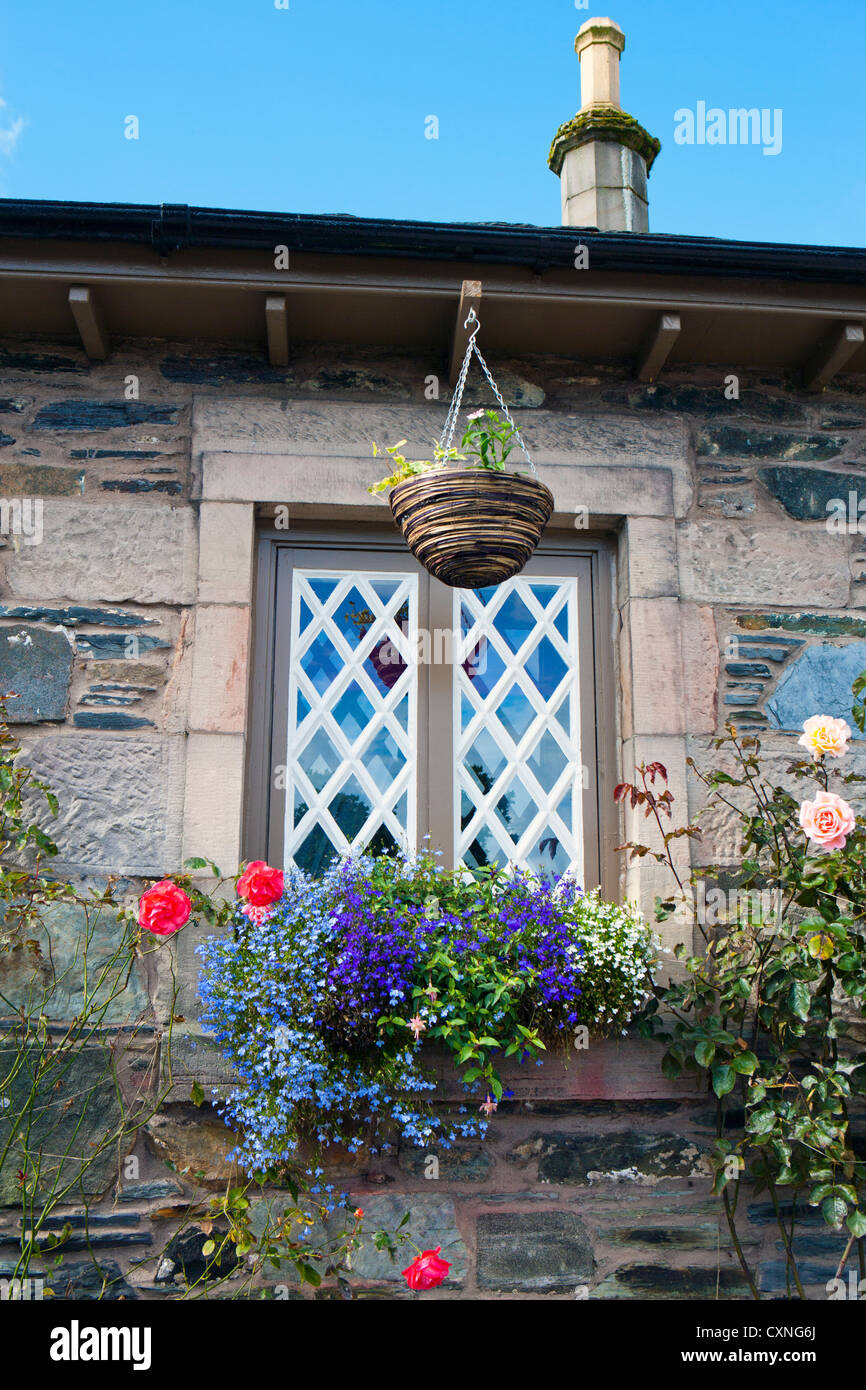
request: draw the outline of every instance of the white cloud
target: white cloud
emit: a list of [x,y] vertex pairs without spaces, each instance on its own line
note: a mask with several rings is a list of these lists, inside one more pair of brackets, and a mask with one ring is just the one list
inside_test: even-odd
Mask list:
[[7,129],[0,129],[0,155],[12,156],[19,138],[24,128],[25,122],[22,117],[17,117]]

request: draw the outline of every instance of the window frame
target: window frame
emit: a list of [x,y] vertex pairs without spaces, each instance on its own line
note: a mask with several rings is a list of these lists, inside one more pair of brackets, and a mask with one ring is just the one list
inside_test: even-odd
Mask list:
[[[282,863],[285,793],[275,788],[272,769],[283,764],[288,732],[288,665],[291,607],[290,560],[285,552],[299,551],[322,555],[322,567],[341,566],[357,557],[358,569],[418,565],[396,530],[366,525],[294,525],[289,531],[277,529],[272,520],[263,519],[257,528],[253,599],[253,645],[251,659],[242,842],[244,860],[263,858]],[[581,757],[591,770],[584,801],[584,878],[587,885],[599,884],[606,897],[618,897],[623,867],[612,850],[620,835],[612,794],[617,779],[618,703],[616,699],[613,588],[615,545],[606,537],[548,531],[526,571],[549,560],[558,574],[570,574],[569,559],[584,561],[572,571],[589,575],[589,596],[578,583]],[[419,740],[417,768],[419,833],[428,827],[434,843],[452,846],[453,762],[429,757],[434,739],[450,736],[451,702],[451,666],[431,664],[418,689],[418,727],[432,729],[429,738]],[[432,629],[452,626],[451,591],[430,581],[422,569],[426,581],[419,592],[419,623]],[[447,728],[430,727],[430,709]],[[437,692],[428,705],[428,688]]]

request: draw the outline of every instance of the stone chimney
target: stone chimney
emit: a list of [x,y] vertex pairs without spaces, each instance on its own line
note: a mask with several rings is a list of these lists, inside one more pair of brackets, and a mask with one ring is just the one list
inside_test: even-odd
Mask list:
[[581,107],[576,116],[558,128],[547,163],[561,181],[562,225],[596,228],[607,231],[645,232],[649,230],[647,184],[649,172],[661,146],[635,119],[620,108],[619,66],[626,39],[619,26],[609,18],[587,19],[577,34],[574,47],[580,61]]

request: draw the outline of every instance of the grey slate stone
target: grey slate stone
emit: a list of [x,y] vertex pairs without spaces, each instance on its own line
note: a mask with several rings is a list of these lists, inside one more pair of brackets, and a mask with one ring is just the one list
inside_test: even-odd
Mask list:
[[621,1266],[591,1291],[590,1299],[651,1300],[714,1299],[719,1295],[723,1298],[749,1299],[750,1292],[738,1269],[693,1268],[673,1268],[667,1265],[642,1264],[634,1263]]
[[726,425],[706,428],[699,431],[697,438],[697,453],[699,457],[720,455],[730,457],[814,462],[836,457],[848,442],[845,437],[824,435],[806,435],[756,428]]
[[765,707],[772,728],[802,732],[803,721],[815,713],[845,718],[851,727],[855,739],[866,738],[855,726],[852,714],[852,683],[866,668],[866,641],[841,644],[822,643],[807,647],[783,673]]
[[825,521],[828,516],[827,503],[841,499],[847,508],[849,491],[866,493],[866,476],[854,473],[845,473],[779,466],[759,469],[758,475],[763,484],[789,515],[798,520]]
[[703,1176],[700,1147],[679,1135],[630,1131],[601,1137],[547,1132],[538,1134],[516,1146],[508,1156],[512,1162],[525,1162],[537,1156],[539,1182],[581,1184],[602,1179],[630,1181],[656,1177]]
[[0,629],[0,691],[16,693],[7,695],[6,704],[10,723],[33,723],[49,721],[62,721],[65,717],[74,651],[64,632],[49,631],[34,625]]
[[449,1182],[482,1182],[487,1178],[493,1166],[493,1161],[488,1149],[482,1145],[472,1148],[458,1146],[438,1152],[434,1149],[428,1151],[415,1148],[403,1148],[397,1157],[400,1169],[415,1178],[426,1178],[429,1170],[429,1161],[432,1155],[438,1160],[438,1180]]
[[352,1257],[353,1280],[404,1284],[402,1271],[415,1256],[415,1251],[408,1245],[401,1247],[393,1262],[386,1253],[375,1250],[371,1236],[379,1229],[395,1232],[408,1209],[411,1219],[403,1229],[420,1249],[432,1249],[441,1245],[441,1258],[451,1263],[447,1281],[452,1286],[465,1279],[467,1266],[466,1248],[457,1226],[453,1202],[434,1193],[414,1193],[407,1195],[366,1195],[358,1200],[364,1211],[364,1232],[360,1248]]
[[171,644],[166,640],[147,634],[138,634],[76,633],[76,649],[79,655],[92,659],[101,660],[131,659],[148,651],[169,648]]
[[30,428],[34,430],[100,430],[110,428],[119,428],[144,424],[175,424],[178,417],[179,407],[175,405],[162,405],[140,401],[96,401],[70,398],[48,403],[40,409]]
[[71,605],[61,608],[30,604],[0,605],[0,618],[23,619],[71,627],[76,627],[82,624],[118,627],[138,627],[154,623],[158,620],[122,609],[93,607],[81,605]]
[[591,1242],[583,1221],[572,1212],[558,1210],[511,1213],[482,1213],[477,1220],[477,1280],[479,1288],[528,1291],[553,1291],[572,1288],[591,1279],[596,1267]]

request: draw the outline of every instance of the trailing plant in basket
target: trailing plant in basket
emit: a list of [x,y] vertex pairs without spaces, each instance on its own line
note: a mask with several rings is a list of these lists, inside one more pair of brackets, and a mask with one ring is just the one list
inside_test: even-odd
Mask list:
[[[805,783],[799,796],[770,781],[762,763],[760,740],[727,724],[725,736],[712,742],[722,764],[706,774],[688,761],[709,792],[708,806],[739,822],[742,838],[734,890],[715,887],[724,871],[718,865],[681,875],[671,849],[678,836],[700,837],[698,824],[666,829],[674,801],[660,763],[639,767],[639,783],[621,785],[615,794],[654,820],[661,835],[661,849],[633,843],[622,848],[666,863],[676,878],[677,893],[656,907],[660,921],[678,909],[705,939],[701,954],[677,947],[686,977],[659,988],[639,1027],[667,1044],[662,1067],[670,1077],[689,1071],[704,1075],[717,1103],[717,1136],[710,1160],[735,1251],[754,1298],[759,1298],[757,1277],[745,1258],[738,1222],[746,1192],[767,1193],[776,1215],[785,1256],[789,1296],[806,1297],[795,1247],[796,1218],[805,1203],[821,1213],[828,1228],[839,1233],[838,1264],[827,1270],[827,1292],[844,1298],[841,1276],[855,1244],[863,1278],[866,1228],[866,1163],[855,1151],[851,1121],[866,1096],[866,1056],[861,1043],[866,991],[866,835],[843,792],[864,779],[844,766],[851,730],[844,720],[816,715],[806,721],[800,742],[810,756],[793,759],[787,771],[793,785]],[[863,728],[864,707],[855,705],[855,719]]]
[[[406,443],[405,439],[385,449],[395,467],[390,475],[369,487],[368,491],[373,494],[389,490],[410,478],[425,473],[442,471],[448,464],[457,462],[464,463],[466,467],[501,472],[517,440],[517,429],[511,422],[503,419],[494,410],[482,409],[469,416],[466,430],[463,436],[460,450],[434,445],[433,460],[408,459],[400,452]],[[378,445],[373,443],[373,455],[378,458],[380,452]]]
[[[655,955],[650,932],[634,908],[607,904],[566,878],[553,885],[521,871],[445,872],[428,852],[415,858],[347,858],[332,865],[319,882],[292,869],[280,900],[256,916],[237,914],[235,934],[207,941],[200,991],[205,1007],[204,1021],[239,1074],[239,1083],[223,1106],[226,1118],[241,1132],[237,1156],[250,1169],[290,1160],[308,1140],[323,1146],[341,1142],[353,1153],[365,1142],[379,1148],[398,1138],[425,1148],[433,1138],[446,1147],[461,1136],[480,1135],[505,1092],[497,1069],[503,1058],[538,1059],[549,1046],[573,1046],[575,1030],[582,1025],[597,1033],[622,1028],[646,999]],[[424,1066],[430,1042],[447,1050],[466,1089],[466,1103],[450,1116],[435,1112],[436,1082]]]

